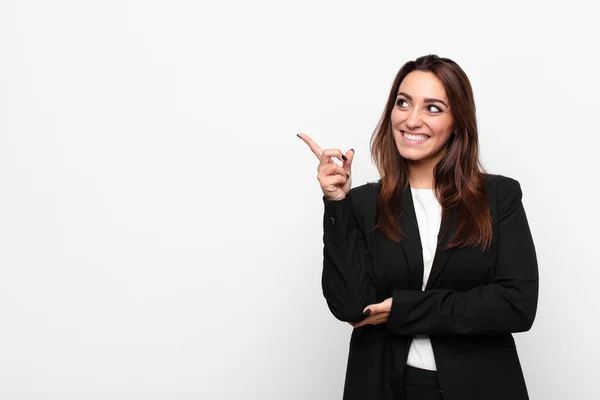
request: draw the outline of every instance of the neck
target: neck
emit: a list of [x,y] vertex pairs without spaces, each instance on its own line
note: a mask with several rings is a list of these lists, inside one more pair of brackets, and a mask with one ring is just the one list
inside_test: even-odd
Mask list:
[[416,161],[408,160],[409,171],[408,178],[411,187],[415,189],[433,189],[435,186],[434,169],[438,161],[436,158]]

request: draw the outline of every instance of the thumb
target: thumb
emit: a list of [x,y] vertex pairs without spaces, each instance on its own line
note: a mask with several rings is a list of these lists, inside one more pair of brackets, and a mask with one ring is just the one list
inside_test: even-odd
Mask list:
[[384,312],[389,312],[388,305],[387,307],[386,301],[380,303],[372,304],[364,308],[363,313],[364,315],[369,309],[369,315],[371,315]]
[[348,160],[344,161],[342,166],[347,173],[350,174],[351,170],[352,163],[354,156],[354,149],[351,149],[345,153],[345,155],[347,159]]

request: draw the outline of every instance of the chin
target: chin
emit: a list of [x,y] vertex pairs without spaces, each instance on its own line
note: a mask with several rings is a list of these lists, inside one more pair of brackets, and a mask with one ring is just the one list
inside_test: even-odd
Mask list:
[[418,156],[411,155],[405,156],[401,154],[401,155],[405,160],[410,161],[415,161],[413,162],[420,161],[426,159],[426,157]]
[[412,149],[409,149],[403,148],[398,150],[401,156],[405,159],[409,161],[419,161],[426,160],[432,158],[432,155],[430,151],[425,149],[416,151]]
[[409,159],[413,159],[417,160],[420,159],[427,158],[431,152],[429,148],[418,149],[412,148],[402,145],[396,147],[403,158]]

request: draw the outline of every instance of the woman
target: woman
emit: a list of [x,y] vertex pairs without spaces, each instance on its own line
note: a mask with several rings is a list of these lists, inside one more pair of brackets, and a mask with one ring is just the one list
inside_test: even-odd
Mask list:
[[[319,159],[318,178],[323,192],[324,217],[322,290],[330,310],[336,318],[353,326],[343,396],[344,400],[438,399],[451,400],[514,400],[529,399],[512,333],[530,330],[536,314],[538,297],[538,269],[535,249],[522,201],[522,192],[518,181],[508,177],[484,173],[479,162],[475,106],[470,82],[461,68],[450,59],[429,55],[406,63],[396,76],[383,114],[371,142],[372,157],[381,177],[378,182],[365,184],[351,189],[353,149],[344,154],[338,149],[322,149],[304,133],[299,135]],[[342,160],[341,167],[332,158]]]

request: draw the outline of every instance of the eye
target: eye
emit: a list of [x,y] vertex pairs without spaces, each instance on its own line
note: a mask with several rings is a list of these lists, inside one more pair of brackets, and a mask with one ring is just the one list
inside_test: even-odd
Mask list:
[[431,112],[437,113],[442,112],[442,110],[438,107],[434,105],[429,105],[428,108],[431,111],[431,108],[433,108],[435,109],[436,110]]
[[399,98],[396,102],[397,107],[398,105],[400,108],[402,103],[406,103],[406,101],[405,100],[400,98],[400,100]]

